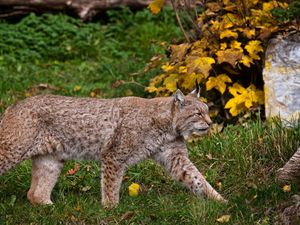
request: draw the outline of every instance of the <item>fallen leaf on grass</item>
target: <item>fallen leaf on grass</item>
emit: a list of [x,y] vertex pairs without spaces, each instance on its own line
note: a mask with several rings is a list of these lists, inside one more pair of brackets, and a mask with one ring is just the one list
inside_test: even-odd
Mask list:
[[68,170],[67,175],[73,175],[79,171],[80,169],[80,164],[79,163],[75,163],[74,166],[74,168]]
[[291,185],[284,185],[282,188],[283,191],[286,192],[290,192],[291,190]]
[[231,216],[229,215],[223,215],[215,220],[218,222],[223,223],[229,222]]
[[140,185],[136,183],[132,183],[128,188],[129,194],[129,196],[134,197],[138,195],[140,189]]

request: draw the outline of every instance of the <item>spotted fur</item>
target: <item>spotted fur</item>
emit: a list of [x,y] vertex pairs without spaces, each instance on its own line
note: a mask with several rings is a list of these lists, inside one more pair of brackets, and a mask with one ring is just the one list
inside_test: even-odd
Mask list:
[[148,158],[152,158],[164,167],[171,176],[189,188],[194,194],[221,201],[225,200],[211,186],[188,158],[187,148],[184,140],[194,135],[198,136],[206,133],[212,123],[208,115],[208,106],[200,101],[195,93],[184,96],[179,90],[171,97],[147,99],[132,97],[128,97],[112,99],[103,99],[70,97],[47,95],[37,96],[26,99],[8,108],[5,112],[0,123],[0,175],[11,169],[24,160],[30,158],[32,159],[32,180],[30,189],[27,194],[28,198],[32,203],[45,204],[51,204],[51,193],[66,160],[75,159],[85,159],[101,161],[102,169],[101,181],[102,195],[102,205],[107,206],[116,206],[119,201],[119,192],[123,175],[128,167]]
[[283,182],[293,181],[296,180],[299,182],[300,180],[300,148],[298,148],[298,149],[285,165],[277,171],[277,177],[278,181]]

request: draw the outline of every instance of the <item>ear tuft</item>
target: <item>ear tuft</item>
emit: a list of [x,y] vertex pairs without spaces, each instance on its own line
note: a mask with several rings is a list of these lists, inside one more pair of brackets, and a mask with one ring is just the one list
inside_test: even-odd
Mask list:
[[182,106],[184,103],[184,95],[178,88],[177,90],[174,94],[174,98],[175,102],[179,102]]
[[195,82],[195,89],[189,94],[195,97],[199,98],[200,96],[201,89],[199,84],[197,80]]

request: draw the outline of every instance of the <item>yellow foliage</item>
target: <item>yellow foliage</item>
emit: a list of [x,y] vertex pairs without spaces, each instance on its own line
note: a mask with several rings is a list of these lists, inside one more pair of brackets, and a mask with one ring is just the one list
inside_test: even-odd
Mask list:
[[248,52],[251,58],[256,60],[260,60],[260,58],[258,54],[258,53],[263,52],[263,49],[261,45],[261,41],[255,40],[251,40],[253,41],[249,41],[247,45],[246,44],[245,48]]
[[153,0],[149,5],[148,7],[153,14],[158,14],[161,10],[161,9],[164,5],[165,4],[165,0]]
[[232,67],[235,67],[237,61],[241,60],[243,57],[244,56],[243,53],[238,50],[234,49],[227,49],[225,50],[221,50],[216,53],[219,65],[220,63],[226,62],[232,65]]
[[237,39],[238,35],[238,33],[236,32],[234,32],[230,30],[224,30],[226,31],[222,31],[220,34],[220,39],[234,37],[232,38]]
[[181,85],[184,88],[188,90],[189,89],[191,89],[191,87],[194,87],[196,80],[200,83],[204,78],[205,78],[203,74],[199,74],[193,73],[189,75],[188,74],[184,75],[183,81]]
[[[282,1],[272,0],[266,0],[262,1],[256,0],[238,1],[226,0],[219,0],[205,2],[205,11],[199,14],[195,23],[199,26],[195,31],[200,37],[187,43],[171,45],[169,49],[171,54],[168,62],[161,67],[163,73],[152,79],[146,90],[161,95],[166,95],[170,94],[176,90],[176,81],[186,92],[193,89],[195,80],[198,80],[202,86],[206,86],[208,95],[213,91],[219,92],[227,102],[224,108],[228,109],[232,116],[236,116],[243,112],[254,108],[264,104],[264,96],[263,91],[259,90],[255,85],[250,83],[250,80],[257,80],[252,76],[262,76],[258,72],[257,66],[261,61],[261,55],[265,50],[264,45],[270,36],[281,28],[281,24],[272,17],[272,9],[277,8],[287,8],[288,4]],[[159,0],[155,0],[150,4],[154,12],[159,11],[165,1]],[[236,82],[243,77],[243,81],[249,81],[244,87]],[[228,85],[234,81],[232,87],[227,88]],[[193,32],[190,38],[196,37]],[[233,97],[229,99],[229,92]],[[246,67],[247,73],[244,72]]]
[[173,66],[168,63],[167,63],[161,67],[164,72],[166,72],[170,71],[174,69],[174,66]]
[[230,112],[232,116],[236,116],[240,113],[249,109],[253,106],[255,105],[259,105],[264,104],[264,95],[263,91],[256,89],[256,88],[252,83],[247,89],[238,84],[239,83],[234,83],[233,87],[229,87],[229,91],[234,97],[229,100],[225,105],[225,109],[230,109],[229,112]]
[[171,92],[175,92],[177,88],[176,84],[178,80],[178,75],[176,74],[170,74],[164,81],[164,85],[167,90]]
[[213,88],[217,89],[222,95],[225,92],[226,88],[226,83],[231,83],[232,81],[226,74],[222,74],[215,77],[209,77],[208,81],[206,83],[206,88],[207,90],[211,90]]
[[244,55],[242,59],[240,60],[240,64],[241,63],[247,67],[250,67],[253,62],[252,58],[246,55]]
[[198,73],[197,72],[201,73],[206,77],[208,77],[209,73],[210,69],[211,71],[212,66],[211,65],[216,62],[215,61],[213,58],[209,57],[195,57],[193,56],[186,59],[187,65],[187,69],[189,74],[193,73],[194,72]]

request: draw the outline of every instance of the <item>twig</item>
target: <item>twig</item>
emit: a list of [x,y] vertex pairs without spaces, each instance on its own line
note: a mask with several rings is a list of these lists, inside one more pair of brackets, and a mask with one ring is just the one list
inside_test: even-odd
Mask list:
[[189,44],[191,42],[183,27],[181,20],[178,13],[177,8],[175,4],[174,0],[171,0],[172,5],[175,12],[176,18],[180,28],[185,37]]

